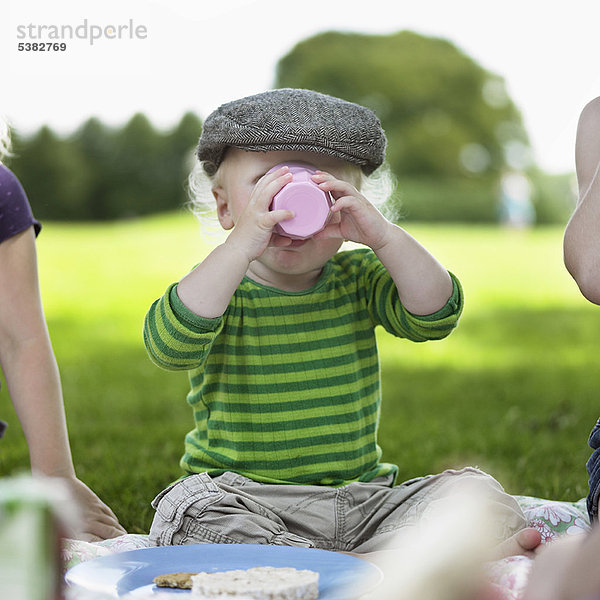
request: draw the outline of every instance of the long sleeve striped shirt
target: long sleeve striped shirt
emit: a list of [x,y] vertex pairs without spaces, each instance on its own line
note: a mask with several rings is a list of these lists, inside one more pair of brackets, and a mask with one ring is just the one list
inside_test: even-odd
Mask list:
[[207,319],[194,314],[179,300],[175,283],[151,306],[144,323],[144,341],[151,359],[164,369],[188,370],[191,386],[187,399],[192,408],[196,427],[187,434],[181,465],[186,474],[206,471],[214,476],[230,470],[262,482],[338,486],[353,481],[369,481],[382,475],[395,475],[397,466],[380,462],[381,450],[376,441],[381,402],[379,365],[375,329],[378,324],[393,335],[417,342],[444,338],[456,327],[463,305],[461,286],[453,275],[453,294],[441,311],[420,317],[409,313],[400,302],[393,280],[371,250],[360,249],[337,253],[325,266],[317,283],[309,289],[299,292],[281,291],[244,277],[222,317]]

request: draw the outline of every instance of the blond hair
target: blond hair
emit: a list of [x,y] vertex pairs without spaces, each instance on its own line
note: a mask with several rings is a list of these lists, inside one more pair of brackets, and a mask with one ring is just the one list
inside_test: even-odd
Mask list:
[[4,157],[11,156],[10,149],[11,149],[10,132],[9,126],[6,120],[0,114],[0,164]]

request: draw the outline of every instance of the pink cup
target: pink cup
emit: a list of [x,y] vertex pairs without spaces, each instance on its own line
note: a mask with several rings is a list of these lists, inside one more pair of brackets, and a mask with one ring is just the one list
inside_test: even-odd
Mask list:
[[290,162],[276,165],[269,172],[273,171],[283,166],[288,166],[293,177],[292,181],[284,186],[273,198],[270,206],[270,210],[289,210],[294,212],[295,216],[291,219],[283,221],[276,225],[274,229],[278,234],[295,239],[307,239],[319,232],[326,226],[331,216],[330,208],[333,204],[330,194],[321,190],[310,176],[317,172],[315,168],[308,164],[299,162]]

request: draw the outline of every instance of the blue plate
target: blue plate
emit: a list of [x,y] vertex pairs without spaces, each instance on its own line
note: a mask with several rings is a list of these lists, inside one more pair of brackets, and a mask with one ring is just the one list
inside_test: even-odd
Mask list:
[[212,572],[261,566],[288,567],[313,570],[319,573],[319,600],[348,600],[359,596],[373,589],[384,578],[378,567],[357,557],[323,550],[299,547],[241,544],[204,544],[145,548],[101,557],[75,566],[67,572],[65,578],[69,585],[112,597],[140,598],[166,594],[189,594],[189,591],[170,590],[153,586],[153,578],[158,575],[176,572]]

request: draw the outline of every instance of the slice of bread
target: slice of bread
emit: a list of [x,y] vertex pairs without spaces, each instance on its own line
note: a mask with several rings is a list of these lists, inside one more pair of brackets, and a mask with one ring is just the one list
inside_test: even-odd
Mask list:
[[209,573],[205,572],[192,576],[192,594],[195,599],[214,600],[236,599],[261,600],[316,600],[318,596],[318,585],[319,573],[308,570],[299,570],[292,568],[256,567],[245,570],[235,570]]

